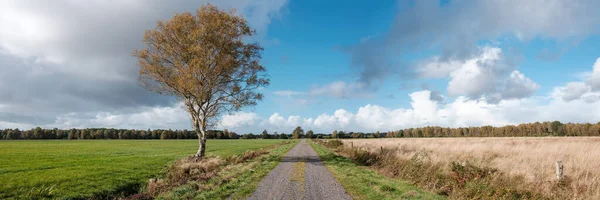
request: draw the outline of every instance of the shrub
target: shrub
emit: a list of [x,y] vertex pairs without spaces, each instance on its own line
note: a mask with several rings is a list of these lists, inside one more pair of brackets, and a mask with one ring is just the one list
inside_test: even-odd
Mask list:
[[[226,160],[225,162],[229,164],[236,164],[240,163],[245,162],[250,159],[252,159],[261,156],[261,155],[269,153],[268,151],[263,149],[264,150],[257,151],[253,151],[249,150],[244,152],[241,156],[234,155],[227,159]],[[287,143],[283,143],[281,144],[285,144]]]
[[317,143],[321,144],[330,148],[337,148],[343,146],[343,142],[342,141],[338,139],[333,139],[335,140],[316,140]]
[[376,164],[379,158],[382,158],[375,153],[374,153],[358,148],[346,148],[345,150],[345,154],[347,154],[350,158],[352,160],[360,165],[369,166]]
[[451,163],[451,171],[452,171],[451,175],[459,186],[463,186],[469,181],[476,181],[490,176],[498,172],[499,170],[488,167],[478,167],[468,162],[464,164],[455,161]]

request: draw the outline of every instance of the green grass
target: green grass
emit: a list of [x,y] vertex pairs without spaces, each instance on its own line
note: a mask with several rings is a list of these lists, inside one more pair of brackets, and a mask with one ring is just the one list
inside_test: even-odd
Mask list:
[[245,199],[255,191],[260,181],[272,171],[280,162],[282,158],[286,155],[288,151],[298,143],[298,140],[287,140],[292,143],[282,145],[269,151],[269,154],[263,155],[247,162],[228,166],[219,172],[217,176],[205,183],[196,183],[203,185],[204,190],[198,191],[194,183],[181,186],[162,196],[160,196],[156,199]]
[[[175,160],[191,155],[197,151],[197,140],[93,140],[75,141],[53,140],[0,141],[0,199],[13,198],[26,198],[26,194],[41,197],[68,199],[107,195],[117,192],[134,192],[149,179],[161,174],[163,170]],[[207,145],[207,154],[225,157],[241,153],[249,149],[256,149],[279,143],[283,140],[208,140]]]
[[310,144],[317,153],[332,174],[342,185],[351,196],[355,199],[444,199],[444,197],[426,192],[407,182],[386,177],[374,171],[367,167],[356,165],[350,160],[344,157],[335,155],[333,152],[322,146],[311,141]]

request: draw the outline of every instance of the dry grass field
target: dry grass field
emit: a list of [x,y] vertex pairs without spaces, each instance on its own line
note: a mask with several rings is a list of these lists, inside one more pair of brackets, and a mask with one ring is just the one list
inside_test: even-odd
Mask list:
[[481,165],[492,167],[511,176],[522,176],[530,189],[543,193],[548,193],[557,182],[555,174],[555,162],[561,160],[564,164],[564,174],[572,191],[571,195],[575,199],[600,199],[600,138],[592,137],[540,137],[538,138],[397,138],[375,139],[361,139],[343,140],[345,146],[364,147],[372,151],[378,151],[381,147],[397,149],[396,153],[399,157],[408,159],[416,155],[425,153],[427,158],[434,162],[448,164],[454,161],[464,162],[469,161]]

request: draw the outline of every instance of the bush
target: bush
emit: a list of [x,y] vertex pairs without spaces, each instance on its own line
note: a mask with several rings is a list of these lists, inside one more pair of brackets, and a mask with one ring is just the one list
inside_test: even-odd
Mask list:
[[325,141],[321,140],[318,140],[318,143],[322,144],[330,148],[337,148],[341,146],[343,146],[343,142],[341,140],[337,139],[333,140],[329,140]]
[[378,160],[380,157],[375,153],[370,152],[359,148],[346,148],[346,153],[349,157],[352,160],[360,165],[369,166],[376,164]]
[[498,172],[499,170],[488,167],[478,167],[468,162],[464,164],[455,161],[451,163],[451,171],[452,171],[451,175],[459,186],[464,186],[467,182],[472,181],[477,181],[484,178],[491,176]]

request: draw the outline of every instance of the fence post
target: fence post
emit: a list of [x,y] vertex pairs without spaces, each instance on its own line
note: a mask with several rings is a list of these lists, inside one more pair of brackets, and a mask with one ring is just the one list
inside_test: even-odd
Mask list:
[[384,147],[380,146],[380,150],[382,150],[379,152],[383,153],[383,148]]
[[351,148],[353,148],[353,142],[351,142]]
[[556,177],[558,181],[561,181],[563,178],[563,166],[562,161],[557,161],[556,164]]

